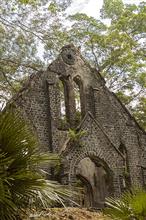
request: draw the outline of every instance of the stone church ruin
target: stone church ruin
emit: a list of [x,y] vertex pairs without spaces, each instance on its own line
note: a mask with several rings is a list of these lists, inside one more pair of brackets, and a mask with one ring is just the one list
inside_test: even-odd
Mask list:
[[97,70],[92,68],[84,59],[81,55],[79,50],[72,45],[68,45],[63,47],[57,59],[51,63],[46,71],[41,71],[35,74],[31,75],[24,87],[11,99],[10,104],[17,107],[22,113],[25,118],[29,121],[39,140],[41,150],[44,151],[59,153],[63,159],[61,171],[56,178],[62,183],[78,186],[82,186],[84,191],[83,196],[79,199],[79,203],[84,207],[103,207],[105,198],[110,195],[118,196],[131,185],[135,185],[146,186],[146,133],[131,115],[126,108],[112,92],[106,87],[104,79]]

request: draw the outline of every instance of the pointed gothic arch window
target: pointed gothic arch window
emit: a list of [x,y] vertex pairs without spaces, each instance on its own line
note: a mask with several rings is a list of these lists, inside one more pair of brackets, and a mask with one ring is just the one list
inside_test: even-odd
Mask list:
[[60,102],[59,106],[60,104],[59,109],[59,124],[58,128],[61,130],[66,130],[67,128],[67,121],[66,108],[66,104],[65,91],[64,91],[65,89],[63,80],[59,80],[58,82],[59,94],[59,99],[60,97],[59,104]]
[[89,95],[88,93],[89,97],[88,99],[89,101],[90,111],[94,116],[95,114],[96,111],[95,110],[95,99],[96,101],[94,92],[96,89],[97,88],[93,88],[91,85],[89,89]]
[[60,118],[59,116],[62,126],[63,124],[63,131],[64,129],[64,124],[66,129],[70,127],[76,127],[80,122],[82,117],[83,118],[85,115],[85,97],[84,93],[83,84],[79,76],[78,76],[73,79],[69,78],[71,79],[62,79],[62,77],[59,81],[60,100]]
[[73,79],[74,81],[74,89],[75,97],[76,113],[75,119],[77,123],[77,124],[81,121],[81,117],[82,119],[85,115],[85,97],[83,85],[81,78],[78,76],[77,76]]
[[142,174],[143,186],[146,190],[146,167],[141,167]]
[[119,148],[119,150],[126,159],[127,153],[127,152],[124,144],[122,143],[120,143]]
[[122,185],[121,186],[122,192],[124,188],[125,191],[125,189],[130,187],[131,183],[129,170],[129,166],[128,157],[127,150],[124,144],[122,142],[119,146],[119,150],[123,156],[124,157],[123,164],[124,167],[123,180],[120,182],[124,184]]
[[64,90],[64,86],[62,81],[60,79],[59,81],[60,95],[60,116],[63,120],[66,116],[65,101]]
[[81,119],[81,105],[80,94],[80,90],[78,85],[74,82],[74,94],[75,98],[74,96],[75,100],[75,118],[74,116],[75,120],[75,125],[78,125],[80,123]]

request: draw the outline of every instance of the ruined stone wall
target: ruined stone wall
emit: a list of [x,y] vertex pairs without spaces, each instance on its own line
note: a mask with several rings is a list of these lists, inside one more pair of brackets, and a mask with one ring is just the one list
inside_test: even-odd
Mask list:
[[86,131],[85,132],[85,135],[80,139],[81,145],[80,144],[76,146],[68,148],[68,150],[66,153],[68,159],[69,173],[69,181],[75,183],[76,179],[76,175],[77,167],[81,160],[87,157],[88,157],[92,160],[98,163],[98,159],[100,165],[100,159],[105,165],[105,169],[107,169],[110,174],[109,174],[113,180],[112,191],[112,195],[119,195],[121,191],[120,188],[119,175],[123,175],[122,174],[124,170],[123,165],[123,159],[122,157],[115,148],[110,141],[99,125],[89,116],[91,115],[87,115],[85,120],[82,125],[82,130]]
[[49,108],[49,102],[47,98],[48,94],[48,93],[45,80],[43,80],[45,73],[43,72],[38,72],[40,73],[36,73],[36,75],[32,76],[31,77],[18,94],[12,99],[10,104],[16,106],[16,108],[20,110],[24,118],[29,122],[32,127],[34,132],[35,132],[38,137],[40,144],[41,150],[46,151],[51,150],[50,143],[50,139],[49,135],[50,131],[50,127]]
[[[78,77],[81,81],[83,85],[83,93],[85,105],[84,104],[85,113],[90,112],[100,125],[104,132],[105,132],[116,149],[120,150],[122,144],[126,151],[127,162],[127,170],[130,175],[132,184],[143,184],[141,167],[143,159],[143,152],[145,148],[145,144],[142,144],[143,136],[145,136],[144,131],[140,128],[135,120],[128,111],[122,104],[115,95],[106,88],[104,80],[97,71],[91,68],[84,60],[81,56],[78,50],[72,47],[65,47],[62,51],[61,55],[58,58],[49,68],[55,72],[58,72],[61,77],[65,78],[71,82]],[[70,107],[74,110],[74,105]],[[88,144],[90,147],[90,140]],[[59,68],[61,65],[61,71]]]
[[[106,88],[105,81],[97,71],[89,66],[81,55],[79,50],[72,45],[70,45],[63,48],[58,58],[49,65],[47,71],[38,73],[30,78],[27,84],[17,95],[12,101],[21,111],[26,119],[30,122],[38,137],[40,144],[40,148],[44,151],[61,152],[65,162],[64,169],[64,173],[66,173],[66,178],[63,182],[74,182],[76,177],[76,167],[80,160],[88,156],[89,158],[93,157],[103,161],[112,173],[113,177],[113,190],[116,196],[122,191],[120,184],[120,177],[124,178],[124,172],[128,172],[128,177],[132,184],[144,184],[144,175],[141,167],[146,167],[146,134],[138,125],[127,110],[113,93]],[[81,138],[82,147],[73,144],[68,138],[68,128],[76,129],[78,127],[77,131],[86,130],[87,134]],[[79,88],[80,92],[81,116],[80,123],[76,124],[76,114],[75,93],[74,88],[75,82]],[[61,126],[62,121],[61,114],[61,97],[59,87],[58,87],[60,80],[63,84],[63,89],[65,100],[65,118],[66,116],[65,126]]]

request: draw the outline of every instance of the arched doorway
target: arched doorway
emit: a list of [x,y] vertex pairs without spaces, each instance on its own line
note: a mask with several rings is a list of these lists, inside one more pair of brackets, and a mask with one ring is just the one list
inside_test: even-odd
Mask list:
[[76,172],[76,176],[79,182],[80,179],[80,185],[82,188],[82,201],[80,198],[80,205],[84,207],[91,207],[104,208],[105,198],[111,195],[112,189],[112,175],[107,165],[103,161],[98,158],[94,157],[95,158],[90,157],[86,157],[80,161],[77,166]]
[[78,204],[82,205],[80,206],[82,207],[92,207],[93,205],[93,192],[92,187],[90,183],[87,178],[80,174],[78,174],[77,177],[77,183],[76,187],[77,185],[79,192],[78,202],[77,200]]

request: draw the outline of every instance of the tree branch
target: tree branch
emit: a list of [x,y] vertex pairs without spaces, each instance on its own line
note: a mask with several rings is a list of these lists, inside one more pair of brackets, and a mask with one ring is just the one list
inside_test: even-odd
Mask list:
[[25,32],[31,33],[33,35],[43,42],[46,43],[47,40],[48,42],[48,39],[53,40],[58,39],[54,37],[51,37],[47,36],[47,39],[43,38],[43,36],[39,36],[38,34],[40,33],[37,33],[33,32],[30,28],[18,20],[17,23],[11,22],[1,16],[0,15],[1,22],[5,25],[10,27],[16,29],[16,25]]
[[26,64],[20,63],[16,61],[9,59],[1,59],[0,61],[2,64],[4,62],[1,62],[2,61],[15,64],[15,65],[24,66],[22,67],[33,69],[34,71],[38,71],[40,70],[36,68],[29,64]]
[[92,39],[93,38],[90,38],[91,48],[92,53],[94,57],[95,63],[95,67],[97,67],[99,72],[100,72],[100,65],[99,65],[97,57],[94,50],[94,45]]
[[13,90],[15,93],[18,91],[16,90],[8,79],[6,75],[3,71],[1,71],[3,75],[3,76],[8,84]]

